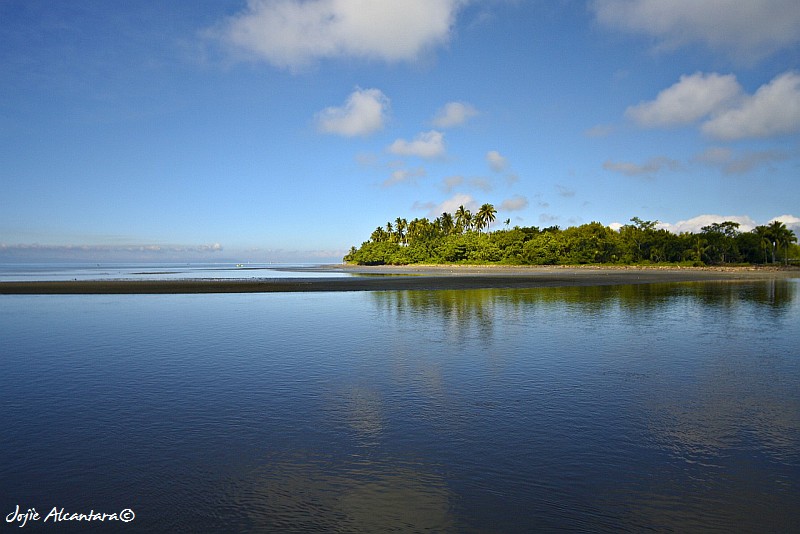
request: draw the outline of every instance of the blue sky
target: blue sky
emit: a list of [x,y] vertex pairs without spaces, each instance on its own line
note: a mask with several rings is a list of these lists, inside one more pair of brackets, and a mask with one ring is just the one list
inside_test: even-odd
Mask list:
[[335,261],[389,219],[437,216],[462,204],[473,209],[488,201],[498,209],[498,220],[521,226],[570,226],[595,221],[616,227],[634,216],[659,222],[672,231],[695,231],[713,221],[736,220],[744,231],[778,218],[800,233],[800,4],[795,0],[673,0],[482,0],[305,0],[145,2],[3,0],[0,5],[0,260],[30,259],[268,261]]

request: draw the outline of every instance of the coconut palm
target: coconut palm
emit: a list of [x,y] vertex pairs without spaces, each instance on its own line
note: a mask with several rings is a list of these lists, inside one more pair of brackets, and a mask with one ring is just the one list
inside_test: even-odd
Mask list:
[[491,222],[494,222],[497,211],[492,204],[487,203],[482,205],[476,215],[476,226],[479,231],[483,228],[488,227]]
[[786,263],[788,264],[788,247],[791,242],[796,242],[797,239],[793,231],[787,228],[783,222],[776,220],[767,226],[768,234],[772,247],[772,262],[776,263],[776,250],[778,250],[781,245],[784,245],[786,251],[785,256]]
[[760,239],[760,246],[764,253],[764,263],[766,264],[768,261],[767,252],[767,248],[772,246],[772,242],[770,236],[770,231],[768,227],[762,225],[760,226],[756,226],[753,231]]
[[407,223],[406,219],[398,217],[395,221],[395,230],[397,234],[399,243],[407,243],[406,236]]
[[443,212],[439,219],[440,219],[442,232],[446,235],[452,234],[455,226],[454,220],[452,215],[447,212]]
[[379,226],[371,233],[370,240],[373,242],[383,242],[388,240],[388,235],[384,229],[384,228]]
[[456,226],[461,233],[469,229],[471,224],[472,216],[469,210],[462,205],[460,205],[457,209],[455,213]]

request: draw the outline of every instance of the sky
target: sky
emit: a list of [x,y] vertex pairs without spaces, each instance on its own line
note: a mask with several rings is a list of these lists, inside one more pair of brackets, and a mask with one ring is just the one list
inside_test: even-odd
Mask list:
[[494,230],[509,226],[567,227],[597,221],[615,228],[636,216],[674,232],[695,231],[712,222],[736,221],[743,231],[779,219],[800,235],[800,3],[794,0],[402,0],[202,0],[195,2],[2,0],[0,14],[0,261],[69,260],[299,262],[337,261],[379,226],[398,218],[434,217],[463,205],[473,210],[488,202],[498,210]]

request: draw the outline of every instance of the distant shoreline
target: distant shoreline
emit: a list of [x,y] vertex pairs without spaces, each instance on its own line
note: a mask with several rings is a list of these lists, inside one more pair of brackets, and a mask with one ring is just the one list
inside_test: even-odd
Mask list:
[[420,290],[444,290],[618,285],[659,283],[763,280],[800,278],[800,268],[753,267],[687,268],[665,267],[581,267],[571,266],[557,267],[441,265],[381,266],[360,266],[340,264],[286,270],[327,273],[336,272],[352,274],[339,278],[321,277],[240,279],[134,280],[97,280],[0,282],[0,294],[183,294],[218,293],[316,292]]

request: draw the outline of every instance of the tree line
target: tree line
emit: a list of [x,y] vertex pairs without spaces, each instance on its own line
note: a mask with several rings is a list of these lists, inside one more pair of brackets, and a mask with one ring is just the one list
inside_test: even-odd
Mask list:
[[677,234],[657,228],[658,221],[646,221],[634,216],[629,223],[616,230],[597,222],[562,229],[557,226],[542,228],[534,226],[509,228],[510,220],[506,218],[504,230],[485,231],[496,218],[497,211],[492,204],[484,204],[473,214],[462,205],[452,214],[446,212],[432,220],[418,217],[410,221],[399,217],[375,229],[368,240],[355,247],[343,258],[345,262],[364,265],[431,263],[507,264],[513,265],[612,264],[674,264],[700,266],[705,265],[787,263],[800,256],[796,234],[779,220],[747,232],[739,231],[739,223],[728,221],[710,224],[696,233],[684,232]]

